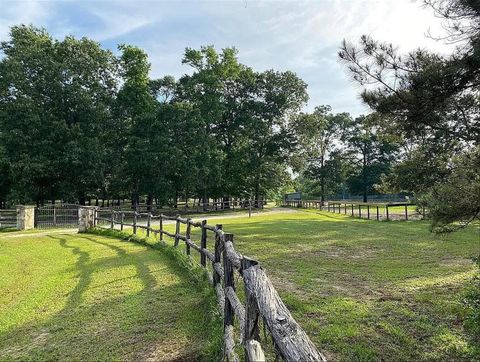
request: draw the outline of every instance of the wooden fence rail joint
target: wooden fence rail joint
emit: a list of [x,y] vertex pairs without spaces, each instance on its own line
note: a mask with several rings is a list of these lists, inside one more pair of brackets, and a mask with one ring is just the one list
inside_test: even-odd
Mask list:
[[[94,220],[96,226],[100,220],[112,229],[120,223],[122,231],[124,226],[131,226],[135,235],[138,229],[146,230],[146,236],[159,234],[161,241],[164,235],[174,239],[174,246],[178,248],[180,241],[185,241],[186,255],[190,256],[191,249],[200,252],[200,265],[207,268],[207,260],[211,263],[212,273],[208,274],[217,296],[219,313],[222,315],[224,323],[224,349],[225,359],[229,361],[239,361],[235,348],[235,335],[243,347],[246,361],[265,361],[265,356],[260,341],[260,321],[264,320],[264,325],[271,335],[276,350],[279,356],[288,361],[326,361],[325,357],[316,348],[305,333],[293,318],[264,271],[257,261],[244,256],[235,250],[233,234],[224,232],[221,223],[210,227],[205,220],[195,222],[189,218],[174,217],[159,214],[159,229],[154,229],[152,221],[156,218],[150,212],[144,213],[109,210],[96,210]],[[242,277],[246,300],[242,302],[237,294],[235,282],[235,272]],[[196,244],[192,239],[192,226],[201,228],[200,244]],[[213,252],[207,249],[208,231],[213,232],[215,240]],[[171,220],[175,228],[174,234],[165,230],[163,220]],[[125,215],[133,215],[133,223],[125,223]],[[184,236],[180,230],[180,224],[186,225]],[[240,334],[234,334],[234,327],[239,328]]]

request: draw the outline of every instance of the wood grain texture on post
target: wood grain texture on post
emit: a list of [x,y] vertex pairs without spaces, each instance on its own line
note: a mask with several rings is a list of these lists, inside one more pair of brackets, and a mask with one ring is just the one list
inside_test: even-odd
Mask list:
[[174,242],[174,246],[177,247],[179,243],[179,236],[178,238],[180,231],[180,215],[177,215],[176,221],[175,234]]
[[207,220],[202,220],[201,225],[201,247],[202,251],[200,255],[200,261],[202,266],[205,267],[206,265],[206,256],[204,251],[206,250],[207,246],[207,230],[205,227]]
[[258,308],[260,313],[263,317],[268,328],[274,339],[279,352],[284,359],[288,361],[326,361],[325,356],[320,353],[303,330],[293,318],[270,281],[261,267],[255,265],[242,271],[246,291],[256,299]]
[[[191,225],[192,221],[193,220],[189,219],[187,221],[186,233],[185,234],[187,240],[190,240],[191,238]],[[191,254],[190,246],[187,242],[186,244],[186,254],[189,255]]]

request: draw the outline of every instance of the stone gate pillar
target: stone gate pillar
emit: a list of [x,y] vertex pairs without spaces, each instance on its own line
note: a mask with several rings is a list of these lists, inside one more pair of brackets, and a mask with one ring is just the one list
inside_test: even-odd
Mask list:
[[16,207],[17,211],[17,229],[20,230],[24,230],[33,229],[35,225],[35,207],[33,206],[29,206],[19,205]]
[[88,230],[90,228],[94,227],[94,222],[96,206],[80,206],[79,209],[79,232],[84,232]]

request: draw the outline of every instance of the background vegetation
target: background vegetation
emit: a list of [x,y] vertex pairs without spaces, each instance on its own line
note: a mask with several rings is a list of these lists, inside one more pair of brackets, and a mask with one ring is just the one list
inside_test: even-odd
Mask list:
[[12,28],[9,40],[0,44],[0,205],[57,200],[84,203],[92,199],[131,199],[133,205],[144,199],[148,203],[175,204],[179,197],[201,199],[259,198],[262,193],[279,198],[285,190],[304,189],[309,196],[322,198],[337,194],[367,195],[383,192],[412,194],[429,210],[435,224],[440,226],[459,221],[467,223],[477,217],[480,211],[479,90],[480,63],[479,50],[479,2],[469,0],[424,0],[443,19],[449,36],[438,41],[456,42],[458,46],[451,56],[443,56],[418,49],[404,55],[398,53],[394,46],[363,36],[358,45],[345,41],[338,54],[354,80],[365,87],[362,97],[373,113],[353,118],[347,113],[336,114],[327,106],[319,106],[311,113],[301,112],[308,98],[307,85],[292,72],[270,70],[259,72],[239,62],[234,47],[218,51],[212,46],[186,50],[182,60],[189,72],[177,80],[170,76],[150,80],[147,54],[135,46],[119,45],[117,55],[86,38],[55,40],[43,29],[20,25]]

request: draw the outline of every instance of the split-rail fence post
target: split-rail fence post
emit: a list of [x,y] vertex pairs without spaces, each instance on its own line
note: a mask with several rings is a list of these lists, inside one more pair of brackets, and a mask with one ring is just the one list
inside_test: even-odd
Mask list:
[[159,225],[160,241],[163,241],[163,218],[161,213],[160,212]]
[[147,239],[150,235],[151,221],[152,214],[151,213],[151,212],[149,212],[147,218],[147,229],[146,233]]
[[[189,219],[187,219],[187,223],[186,230],[185,234],[186,240],[190,240],[191,238],[191,225],[192,221],[189,217]],[[186,247],[186,253],[189,257],[191,255],[191,251],[190,246],[187,242],[185,243]]]
[[[215,239],[214,260],[214,264],[222,262],[221,261],[221,255],[223,247],[223,243],[222,243],[220,238],[216,232]],[[217,272],[214,266],[213,264],[213,278],[214,287],[218,287],[217,286],[220,282],[220,276]],[[217,231],[222,229],[222,225],[217,223],[216,227]]]
[[137,232],[137,213],[138,212],[134,211],[133,216],[133,233],[136,234]]
[[[207,246],[207,230],[205,227],[206,223],[207,225],[207,220],[202,220],[201,225],[201,246],[202,250],[206,250]],[[201,265],[204,267],[206,267],[206,256],[204,252],[202,252],[200,253]]]
[[177,215],[176,219],[175,236],[174,241],[174,245],[176,248],[179,244],[180,225],[180,215]]

